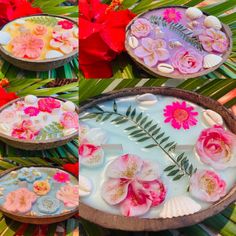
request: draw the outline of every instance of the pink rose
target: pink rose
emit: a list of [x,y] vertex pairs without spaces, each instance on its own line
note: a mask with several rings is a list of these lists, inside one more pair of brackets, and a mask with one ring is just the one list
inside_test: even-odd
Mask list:
[[218,200],[226,194],[226,184],[224,180],[220,178],[221,177],[214,172],[215,171],[205,170],[199,170],[191,176],[190,181],[190,186],[189,190],[192,195],[198,199],[208,202],[214,202]]
[[67,112],[63,113],[60,121],[61,125],[65,128],[73,128],[78,129],[79,124],[78,123],[79,121],[78,114],[74,112]]
[[57,100],[53,98],[49,97],[45,98],[42,98],[38,100],[38,107],[40,111],[51,113],[54,109],[59,108],[61,107],[61,103]]
[[152,29],[152,25],[151,24],[148,20],[143,18],[140,18],[136,20],[135,21],[132,25],[131,28],[131,33],[135,36],[139,38],[148,36]]
[[11,123],[15,121],[16,117],[16,112],[14,111],[7,110],[3,110],[0,114],[0,123]]
[[25,114],[31,116],[37,116],[40,112],[38,108],[31,106],[26,108],[25,107],[24,112]]
[[198,72],[202,68],[203,64],[203,57],[195,51],[191,49],[187,50],[183,48],[175,52],[175,53],[172,58],[172,63],[174,67],[184,74],[190,74]]
[[46,27],[43,25],[37,25],[34,29],[34,34],[39,35],[45,35],[47,32],[47,27]]
[[236,135],[226,130],[221,126],[214,125],[216,126],[209,128],[202,131],[197,141],[196,146],[196,150],[202,162],[206,164],[211,166],[216,169],[225,169],[228,167],[235,167],[236,165],[236,158],[234,157],[236,152]]

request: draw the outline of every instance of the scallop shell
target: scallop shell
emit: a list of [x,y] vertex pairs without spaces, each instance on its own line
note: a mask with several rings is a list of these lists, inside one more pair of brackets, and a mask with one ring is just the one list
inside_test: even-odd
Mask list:
[[82,197],[89,196],[91,194],[92,188],[92,184],[91,180],[84,176],[80,175],[79,176],[79,196]]
[[221,115],[216,112],[212,110],[205,110],[203,113],[203,118],[205,123],[210,126],[219,125],[223,125],[223,119]]
[[137,38],[133,36],[129,37],[129,38],[128,42],[130,47],[134,49],[137,48],[137,47],[139,43]]
[[189,7],[186,11],[186,16],[191,19],[194,20],[199,18],[202,17],[203,14],[201,10],[195,7]]
[[169,42],[169,46],[171,49],[176,48],[178,48],[182,46],[182,43],[176,40],[171,41]]
[[62,108],[64,111],[73,112],[74,112],[76,108],[73,102],[68,101],[64,103],[63,102]]
[[26,102],[24,103],[31,104],[35,104],[37,102],[38,98],[36,96],[32,95],[27,95],[24,100]]
[[45,57],[48,59],[58,58],[64,56],[61,52],[55,50],[51,50],[47,52]]
[[139,105],[146,106],[151,106],[157,103],[157,100],[156,96],[150,93],[146,93],[141,95],[136,96],[136,100]]
[[6,45],[10,42],[11,38],[10,34],[6,32],[2,31],[0,31],[0,44],[5,45]]
[[217,65],[222,61],[222,57],[214,54],[209,54],[204,57],[203,67],[206,68],[211,68]]
[[199,204],[191,198],[187,196],[176,196],[165,202],[163,208],[160,213],[160,217],[163,218],[171,218],[176,217],[193,214],[193,213],[197,212],[201,209],[201,205]]
[[207,16],[204,21],[204,26],[208,28],[213,28],[217,30],[220,30],[222,27],[222,25],[220,21],[217,17],[213,16]]
[[17,19],[19,20],[15,20],[14,22],[19,25],[22,25],[26,23],[26,21],[22,19]]
[[174,71],[174,67],[172,65],[165,63],[160,63],[157,67],[158,70],[163,73],[169,74],[173,72]]

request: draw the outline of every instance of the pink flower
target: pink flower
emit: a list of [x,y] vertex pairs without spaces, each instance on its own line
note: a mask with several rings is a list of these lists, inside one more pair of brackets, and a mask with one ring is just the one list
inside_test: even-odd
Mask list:
[[66,172],[65,172],[60,171],[56,173],[53,177],[54,180],[60,183],[65,183],[71,180],[70,179],[69,173],[68,175]]
[[56,28],[53,33],[53,40],[52,38],[49,45],[55,49],[60,49],[63,53],[68,54],[70,53],[77,48],[78,48],[78,39],[74,38],[73,36],[73,32],[68,32],[70,31],[65,32],[60,30],[59,28],[59,30]]
[[143,59],[145,64],[151,67],[154,67],[157,63],[159,61],[164,61],[168,59],[169,59],[170,56],[168,50],[165,49],[166,45],[166,42],[162,39],[152,40],[154,39],[148,38],[143,38],[141,41],[141,46],[140,46],[134,50],[135,55]]
[[202,33],[204,34],[199,35],[199,40],[200,40],[202,44],[204,49],[208,52],[210,52],[214,51],[220,53],[224,53],[228,48],[229,41],[226,36],[222,31],[213,29],[214,28],[209,28],[211,29],[207,29]]
[[203,56],[195,51],[191,49],[187,50],[183,48],[175,52],[172,58],[172,65],[182,73],[185,74],[190,74],[198,72],[200,70],[201,70],[203,63]]
[[61,118],[60,121],[60,122],[63,127],[68,129],[69,128],[73,128],[78,129],[79,123],[78,125],[79,121],[78,114],[75,112],[66,112],[64,113],[63,113]]
[[3,110],[0,114],[0,123],[11,123],[15,121],[17,115],[16,111],[7,110]]
[[69,30],[67,29],[72,29],[74,26],[75,25],[71,22],[67,20],[62,20],[58,22],[58,26],[59,25],[64,29]]
[[28,33],[15,37],[11,42],[12,48],[12,52],[14,56],[21,58],[23,58],[36,59],[40,57],[42,50],[44,46],[44,41],[41,39],[32,34]]
[[136,20],[135,21],[132,25],[131,28],[131,33],[135,36],[139,38],[148,36],[150,33],[152,29],[152,25],[151,24],[148,20],[143,18],[140,18]]
[[32,121],[28,120],[25,120],[21,123],[15,126],[15,129],[14,127],[11,136],[12,134],[12,137],[21,139],[30,140],[34,139],[39,133],[40,131],[35,128]]
[[30,211],[32,207],[32,204],[36,201],[37,197],[36,194],[30,191],[26,188],[21,188],[19,189],[18,189],[7,194],[9,195],[6,196],[6,200],[3,205],[3,206],[7,211],[21,213],[26,213]]
[[202,162],[213,167],[213,168],[221,170],[221,169],[225,169],[229,167],[235,167],[236,165],[236,160],[235,156],[236,152],[236,135],[226,130],[221,126],[214,125],[216,126],[209,128],[202,131],[197,141],[196,146],[196,150]]
[[25,107],[25,103],[22,101],[16,101],[18,102],[14,103],[14,109],[18,111],[22,111]]
[[38,108],[31,106],[29,107],[28,107],[24,109],[24,113],[30,116],[37,116],[39,113],[40,112]]
[[34,32],[33,30],[34,34],[39,35],[43,35],[47,34],[47,30],[48,31],[46,26],[42,25],[38,25],[34,28]]
[[182,18],[182,17],[181,13],[174,8],[167,8],[163,13],[164,18],[163,16],[163,18],[169,23],[174,22],[174,23],[178,23]]
[[187,106],[186,102],[184,101],[181,103],[177,102],[173,102],[172,105],[167,105],[164,110],[164,116],[167,118],[163,121],[166,123],[172,122],[171,123],[172,127],[173,127],[176,129],[184,128],[185,130],[190,128],[190,126],[194,126],[196,125],[198,121],[193,117],[198,115],[198,112],[193,112],[194,108],[191,106]]
[[205,170],[199,170],[191,176],[190,181],[190,186],[189,190],[192,195],[198,199],[208,202],[214,202],[218,200],[226,194],[226,184],[224,180],[220,178],[221,177],[214,172],[215,171]]
[[126,216],[137,216],[142,215],[148,212],[151,207],[157,206],[161,204],[164,200],[166,195],[166,189],[162,182],[158,179],[159,175],[157,169],[149,162],[141,160],[138,156],[127,154],[116,158],[108,167],[106,171],[106,176],[110,178],[103,183],[102,190],[102,197],[108,204],[113,205],[120,205],[121,213]]
[[49,97],[45,98],[42,98],[38,100],[38,107],[40,111],[51,113],[54,109],[59,108],[61,107],[61,103],[56,99]]
[[58,192],[56,194],[57,199],[61,200],[64,204],[67,207],[72,208],[78,206],[79,192],[79,186],[77,185],[71,185],[67,184],[69,185],[62,186]]

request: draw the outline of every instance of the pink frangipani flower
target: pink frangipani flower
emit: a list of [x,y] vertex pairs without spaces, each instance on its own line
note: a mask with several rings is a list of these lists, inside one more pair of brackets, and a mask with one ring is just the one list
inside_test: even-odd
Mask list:
[[119,205],[122,215],[129,216],[137,216],[142,215],[148,212],[151,207],[157,206],[161,204],[164,200],[166,195],[166,189],[165,187],[159,178],[159,174],[156,168],[150,162],[144,161],[137,156],[131,154],[127,154],[117,158],[108,166],[106,171],[106,175],[109,179],[104,182],[102,188],[102,197],[108,204],[113,205]]
[[166,42],[162,39],[158,39],[154,40],[150,38],[143,38],[141,41],[141,46],[140,46],[134,50],[134,54],[138,57],[143,59],[145,64],[151,67],[154,67],[158,62],[159,61],[164,61],[168,60],[170,56],[168,50],[164,48],[166,47]]
[[196,146],[196,150],[202,162],[213,167],[213,168],[221,170],[230,167],[235,167],[236,165],[236,156],[235,158],[236,150],[236,135],[226,130],[221,126],[214,125],[216,126],[209,128],[202,131],[197,141]]
[[185,130],[190,128],[190,126],[194,126],[196,125],[198,121],[194,117],[198,115],[198,112],[194,111],[194,107],[190,106],[187,106],[186,102],[184,101],[181,103],[177,101],[178,102],[174,102],[170,105],[167,105],[164,110],[164,116],[167,118],[163,121],[166,123],[170,123],[171,122],[172,127],[176,129],[184,128]]
[[199,170],[191,176],[190,181],[190,186],[189,190],[191,195],[200,200],[208,202],[214,202],[218,200],[226,194],[226,184],[224,180],[220,178],[218,174],[213,171],[209,170]]
[[178,23],[182,18],[182,17],[181,13],[174,8],[167,8],[163,13],[163,17],[168,23],[175,22],[173,23]]

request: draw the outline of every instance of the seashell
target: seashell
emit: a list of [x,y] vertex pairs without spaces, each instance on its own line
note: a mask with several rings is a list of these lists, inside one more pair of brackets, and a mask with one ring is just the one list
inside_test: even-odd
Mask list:
[[160,213],[160,217],[163,218],[171,218],[176,217],[193,214],[193,213],[197,212],[201,209],[201,205],[199,204],[191,198],[187,196],[176,196],[165,202],[163,208]]
[[139,105],[146,106],[151,106],[155,104],[156,102],[157,104],[157,97],[154,95],[150,93],[146,93],[141,95],[136,96],[136,100]]
[[15,20],[14,22],[19,25],[22,25],[26,23],[26,21],[22,19],[17,19],[19,20]]
[[174,48],[178,48],[182,46],[182,43],[178,41],[171,41],[169,42],[169,46],[172,50]]
[[191,30],[198,26],[199,24],[199,22],[195,21],[191,21],[193,22],[190,22],[187,24],[188,26]]
[[212,110],[207,109],[209,110],[207,110],[203,111],[203,118],[206,124],[210,126],[219,125],[223,125],[224,121],[223,123],[223,119],[221,115],[216,112]]
[[65,111],[74,112],[76,108],[75,107],[74,103],[69,101],[66,102],[62,104],[62,109]]
[[172,65],[165,63],[160,63],[157,67],[158,70],[163,73],[169,74],[173,72],[174,71],[174,67]]
[[64,56],[65,55],[60,52],[55,50],[51,50],[47,52],[45,58],[50,59],[56,58]]
[[158,27],[155,29],[155,33],[156,37],[161,39],[165,38],[165,35],[163,31]]
[[10,131],[10,127],[6,124],[2,123],[0,123],[0,133],[8,133],[6,132]]
[[137,48],[137,47],[139,43],[137,38],[133,36],[129,37],[129,38],[128,42],[130,47],[134,49]]
[[203,67],[206,68],[211,68],[217,65],[222,61],[222,57],[214,54],[209,54],[205,56],[203,62]]
[[222,27],[222,25],[220,21],[217,17],[213,16],[207,16],[204,21],[204,26],[208,28],[213,28],[217,30],[220,30]]
[[203,14],[201,10],[195,7],[189,7],[186,11],[185,13],[187,17],[193,20],[197,19],[203,16]]
[[67,129],[63,130],[64,137],[65,136],[67,136],[72,134],[78,131],[74,128],[69,128],[71,129]]
[[35,104],[37,102],[38,98],[36,96],[32,95],[27,95],[24,100],[26,102],[24,103],[31,104]]
[[10,42],[11,38],[10,34],[6,32],[2,31],[0,31],[0,44],[5,45],[6,45]]
[[79,196],[82,197],[89,196],[91,194],[92,188],[92,184],[91,180],[85,177],[86,176],[79,175]]

